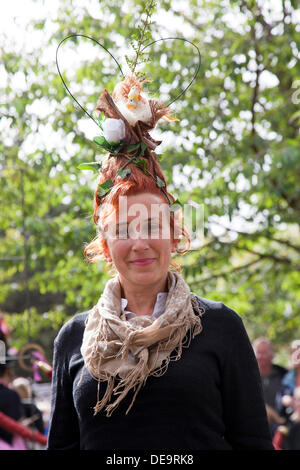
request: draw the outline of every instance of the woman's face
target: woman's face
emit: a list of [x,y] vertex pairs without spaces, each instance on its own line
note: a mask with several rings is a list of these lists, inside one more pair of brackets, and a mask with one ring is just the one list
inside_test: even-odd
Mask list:
[[171,252],[175,251],[176,245],[170,233],[169,206],[162,197],[148,193],[139,194],[123,197],[119,207],[119,218],[114,214],[107,221],[106,243],[108,248],[106,257],[112,261],[119,274],[120,280],[123,288],[136,286],[162,285],[166,280],[167,274],[171,260]]

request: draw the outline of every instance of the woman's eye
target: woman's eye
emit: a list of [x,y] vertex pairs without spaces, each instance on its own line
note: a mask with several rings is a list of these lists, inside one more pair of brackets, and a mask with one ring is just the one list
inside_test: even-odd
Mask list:
[[127,227],[122,227],[124,228],[118,228],[116,229],[116,233],[117,237],[121,237],[124,238],[128,236],[128,232]]

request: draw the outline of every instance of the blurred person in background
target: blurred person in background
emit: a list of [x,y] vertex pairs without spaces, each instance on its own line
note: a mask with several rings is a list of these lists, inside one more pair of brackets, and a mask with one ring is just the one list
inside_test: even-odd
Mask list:
[[[0,412],[4,413],[7,416],[17,421],[21,420],[24,415],[24,413],[20,398],[16,391],[12,390],[10,386],[12,379],[12,372],[10,367],[9,358],[5,356],[5,360],[0,362]],[[19,436],[14,435],[0,426],[0,450],[27,450],[23,439]],[[6,339],[2,331],[0,331],[0,339],[5,345],[7,351],[7,346]]]
[[276,407],[279,413],[286,418],[289,419],[289,418],[293,412],[293,395],[296,388],[300,386],[300,340],[293,340],[290,346],[290,370],[286,372],[282,379],[280,392],[278,394],[276,400]]
[[300,450],[300,386],[297,386],[294,390],[293,395],[291,399],[290,405],[292,409],[292,413],[286,422],[284,426],[279,426],[275,434],[273,443],[277,450]]
[[271,341],[265,337],[258,337],[253,343],[253,347],[259,368],[262,384],[264,397],[271,433],[274,434],[275,430],[279,424],[282,424],[286,421],[279,415],[277,407],[277,397],[281,390],[282,380],[288,370],[279,365],[273,363],[275,352]]
[[25,423],[23,420],[23,424],[28,425],[31,429],[36,430],[43,434],[45,430],[44,427],[43,417],[40,410],[33,401],[31,385],[29,380],[23,377],[19,377],[14,379],[12,383],[12,388],[17,392],[20,397],[21,401],[24,411]]

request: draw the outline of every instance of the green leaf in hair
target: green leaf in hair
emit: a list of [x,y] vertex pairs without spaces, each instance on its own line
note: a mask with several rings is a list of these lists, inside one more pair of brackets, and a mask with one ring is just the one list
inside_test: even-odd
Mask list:
[[[177,199],[173,202],[171,202],[170,209],[171,212],[175,212],[180,209],[182,209],[182,203]],[[169,200],[170,202],[170,198],[168,198]]]
[[143,157],[146,149],[147,149],[147,145],[143,142],[140,143],[141,150],[141,154]]
[[95,172],[97,172],[101,171],[102,167],[102,163],[100,162],[92,162],[88,163],[83,163],[79,164],[77,168],[81,170],[91,170]]
[[113,186],[113,182],[109,179],[108,179],[103,182],[104,183],[99,184],[97,194],[99,197],[103,197]]
[[157,186],[161,188],[165,186],[165,184],[163,180],[157,176],[156,175],[156,180]]
[[128,148],[128,152],[130,153],[138,149],[139,148],[141,143],[139,141],[138,143],[129,145]]
[[126,169],[121,169],[117,170],[117,174],[123,179],[129,174],[131,173],[131,170],[128,168],[124,168]]

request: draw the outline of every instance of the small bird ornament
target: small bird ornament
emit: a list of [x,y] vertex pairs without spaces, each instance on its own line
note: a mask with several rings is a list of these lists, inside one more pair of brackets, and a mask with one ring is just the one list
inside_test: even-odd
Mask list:
[[127,108],[130,109],[136,109],[139,101],[141,101],[145,104],[146,102],[144,98],[142,98],[139,87],[135,85],[136,86],[131,87],[131,88],[128,94],[128,99],[126,105]]
[[[159,105],[156,100],[148,99],[144,93],[142,96],[142,90],[143,84],[148,80],[138,81],[133,75],[129,75],[123,82],[117,84],[113,93],[113,99],[119,110],[131,126],[135,126],[138,121],[148,124],[152,123],[154,117],[156,117],[155,122],[159,119],[162,119],[168,121],[175,121],[179,120],[169,116],[169,110],[163,105]],[[159,115],[153,116],[155,110],[159,111]]]

